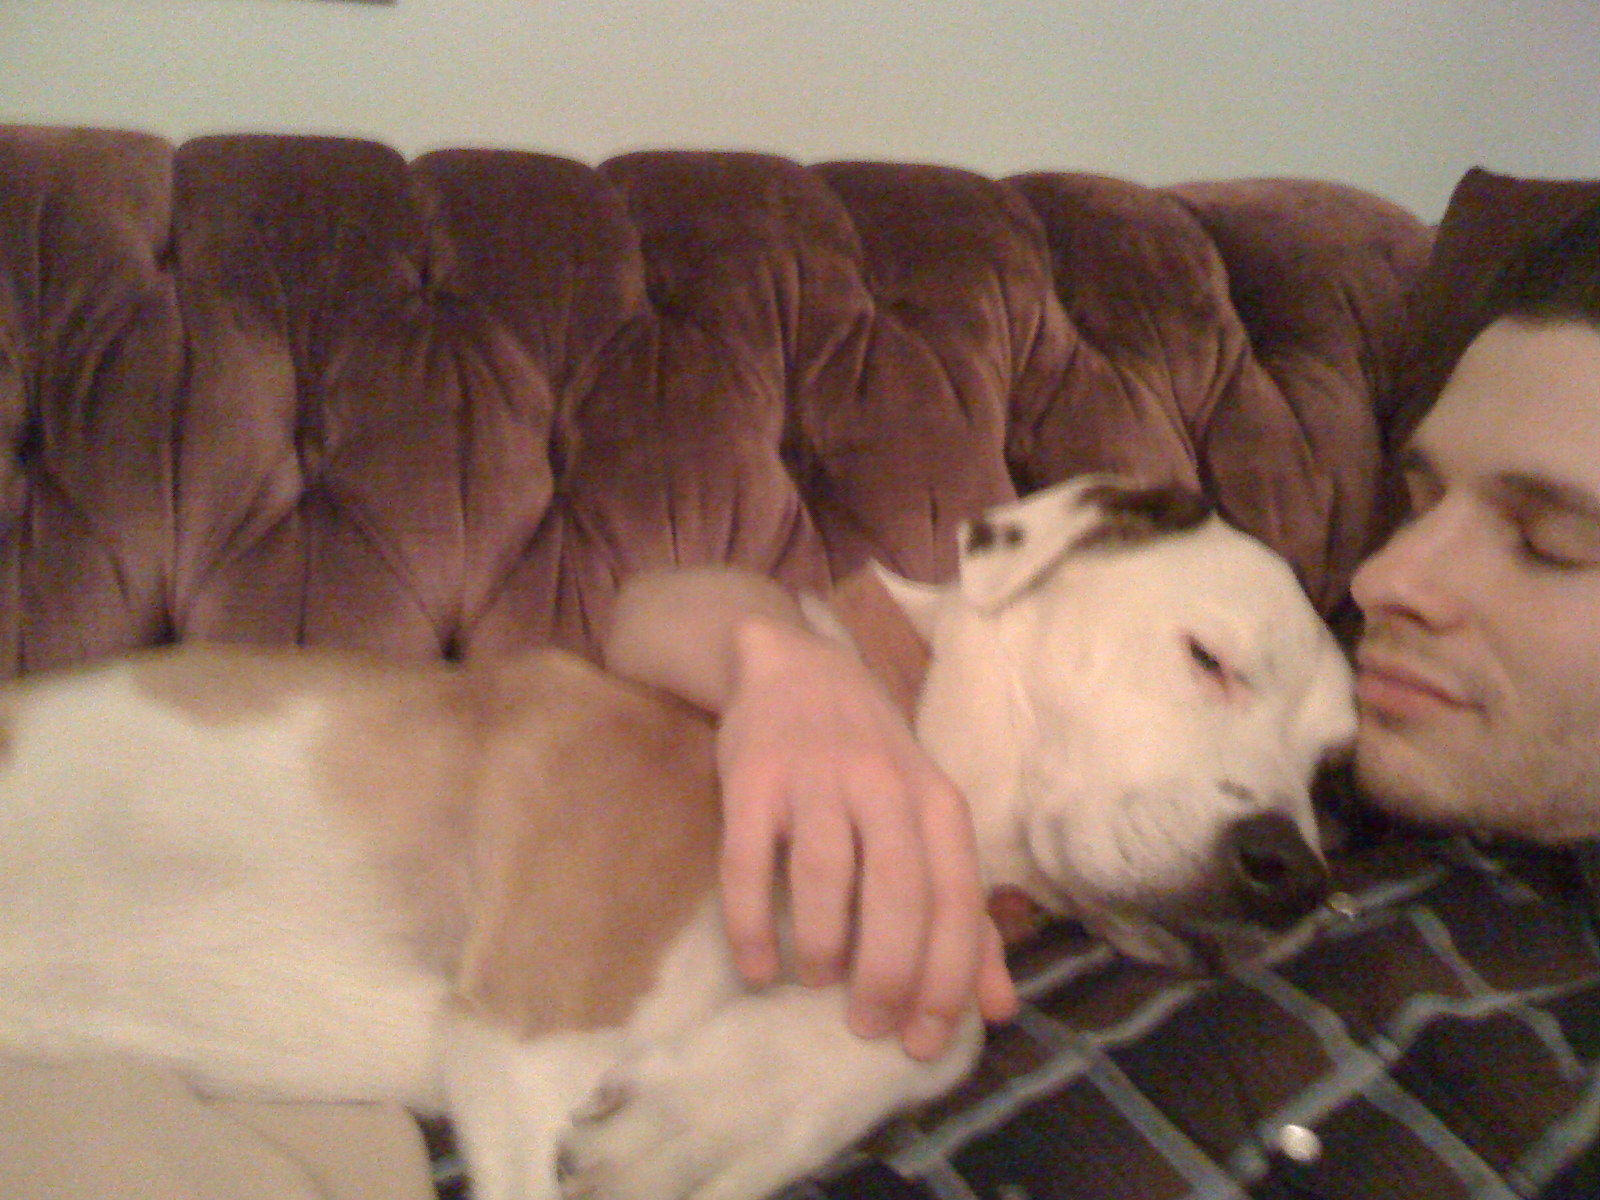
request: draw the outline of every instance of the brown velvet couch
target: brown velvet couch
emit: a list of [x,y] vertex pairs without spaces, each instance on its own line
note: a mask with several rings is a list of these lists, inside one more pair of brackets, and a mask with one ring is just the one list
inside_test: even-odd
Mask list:
[[[913,577],[938,578],[952,567],[955,524],[982,506],[1089,469],[1203,486],[1229,517],[1287,554],[1323,611],[1335,613],[1353,567],[1383,525],[1380,453],[1407,395],[1399,350],[1433,230],[1383,199],[1322,181],[1257,180],[1150,188],[1086,173],[1036,173],[998,181],[955,169],[880,163],[812,165],[741,153],[635,153],[595,167],[530,153],[446,149],[410,163],[378,144],[296,137],[222,136],[176,145],[131,132],[0,129],[0,500],[0,671],[33,672],[144,644],[187,639],[336,644],[420,657],[488,655],[548,639],[592,653],[621,579],[642,567],[733,561],[815,590],[874,557]],[[177,1107],[178,1134],[145,1118],[182,1089],[109,1070],[70,1079],[0,1073],[4,1157],[77,1170],[83,1194],[108,1194],[134,1169],[161,1195],[190,1194],[182,1166],[144,1161],[150,1145],[186,1148],[215,1115]],[[397,1183],[374,1164],[421,1158],[400,1113],[357,1153],[351,1127],[313,1115],[314,1137],[345,1152],[305,1195],[418,1195],[426,1163]],[[238,1151],[239,1174],[273,1196],[292,1194],[261,1166],[260,1139]],[[274,1148],[289,1140],[283,1106],[253,1117]],[[77,1114],[101,1135],[61,1134],[41,1112]],[[82,1166],[90,1143],[109,1147],[101,1184]]]
[[380,144],[301,137],[219,136],[179,145],[134,133],[16,128],[0,131],[0,430],[8,447],[0,496],[0,666],[13,674],[149,643],[194,638],[354,645],[407,656],[479,656],[546,639],[592,651],[620,579],[639,568],[727,560],[815,589],[873,557],[922,579],[950,569],[955,523],[981,506],[1088,469],[1200,484],[1230,518],[1286,553],[1323,609],[1332,610],[1374,529],[1378,469],[1408,291],[1426,262],[1431,229],[1374,195],[1318,181],[1228,181],[1154,189],[1086,173],[1034,173],[1000,181],[949,168],[879,163],[817,165],[738,153],[639,152],[594,167],[531,153],[446,149],[410,163]]

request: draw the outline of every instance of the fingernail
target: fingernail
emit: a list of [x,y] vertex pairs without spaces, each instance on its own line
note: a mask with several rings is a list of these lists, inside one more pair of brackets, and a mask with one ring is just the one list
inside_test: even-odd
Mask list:
[[950,1035],[951,1027],[947,1021],[937,1016],[925,1014],[914,1019],[904,1033],[903,1041],[907,1052],[915,1058],[922,1059],[934,1057],[944,1049]]
[[812,987],[822,987],[829,986],[842,982],[844,974],[836,965],[829,963],[803,963],[798,966],[796,974],[803,986]]
[[737,959],[738,972],[748,985],[757,989],[766,988],[777,980],[780,965],[775,957],[765,952],[747,952],[739,955]]
[[859,1037],[870,1039],[882,1037],[894,1029],[893,1015],[887,1009],[877,1006],[866,1005],[852,1010],[849,1021],[850,1028]]

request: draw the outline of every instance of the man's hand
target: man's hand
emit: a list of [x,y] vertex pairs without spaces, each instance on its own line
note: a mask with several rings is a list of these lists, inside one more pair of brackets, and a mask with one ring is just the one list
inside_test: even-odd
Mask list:
[[922,750],[885,691],[849,651],[793,624],[759,615],[740,622],[734,632],[732,686],[723,709],[718,745],[726,823],[721,879],[728,932],[740,973],[757,986],[774,980],[780,967],[774,897],[785,866],[798,977],[812,986],[849,980],[851,1027],[866,1038],[898,1032],[909,1054],[923,1059],[942,1052],[958,1020],[976,1002],[986,1020],[1008,1020],[1018,1005],[996,930],[987,913],[969,816],[962,797]]
[[867,1037],[898,1032],[910,1054],[926,1058],[942,1050],[956,1021],[975,1005],[989,1021],[1008,1020],[1018,1005],[994,925],[986,911],[970,821],[963,799],[921,748],[886,690],[850,651],[810,630],[790,594],[760,574],[710,566],[633,575],[622,587],[605,643],[605,663],[624,676],[665,688],[720,716],[718,750],[725,811],[723,890],[728,932],[739,970],[754,985],[773,981],[780,965],[774,895],[788,896],[798,973],[809,984],[850,981],[850,1025]]

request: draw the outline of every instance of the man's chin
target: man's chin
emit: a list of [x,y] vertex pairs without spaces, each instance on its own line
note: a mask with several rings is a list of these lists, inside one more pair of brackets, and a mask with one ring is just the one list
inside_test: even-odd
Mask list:
[[1421,831],[1433,833],[1465,832],[1533,841],[1549,841],[1552,835],[1548,822],[1531,801],[1531,793],[1514,785],[1495,782],[1502,776],[1491,763],[1456,765],[1453,771],[1444,766],[1449,757],[1413,740],[1363,728],[1356,747],[1355,780],[1364,798],[1378,810]]
[[1403,821],[1430,827],[1457,828],[1474,824],[1471,805],[1439,760],[1404,732],[1392,730],[1372,722],[1363,722],[1356,741],[1354,769],[1356,782],[1363,796],[1380,810]]

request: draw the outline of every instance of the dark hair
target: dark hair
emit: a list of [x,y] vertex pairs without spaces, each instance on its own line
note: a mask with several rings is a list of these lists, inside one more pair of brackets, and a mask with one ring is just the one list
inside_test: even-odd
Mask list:
[[1600,329],[1600,202],[1587,208],[1558,229],[1554,234],[1513,258],[1491,294],[1490,319],[1506,317],[1538,321],[1583,321]]

